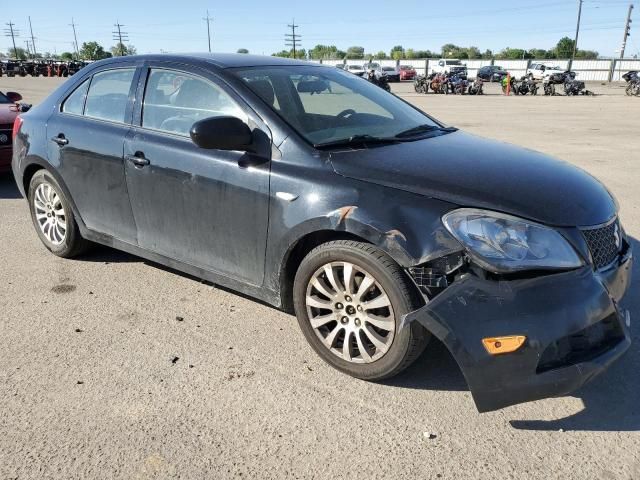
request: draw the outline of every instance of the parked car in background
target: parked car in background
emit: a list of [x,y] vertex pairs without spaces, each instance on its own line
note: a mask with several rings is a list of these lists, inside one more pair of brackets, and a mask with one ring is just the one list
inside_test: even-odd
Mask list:
[[435,66],[432,67],[432,72],[439,73],[444,73],[452,75],[455,74],[464,79],[468,78],[467,77],[467,67],[458,59],[440,59]]
[[0,173],[4,173],[10,170],[12,154],[12,138],[13,126],[16,118],[20,113],[28,110],[29,105],[17,103],[22,100],[22,96],[16,92],[8,92],[4,93],[0,91]]
[[343,64],[339,63],[341,64],[336,64],[335,67],[342,70],[345,70],[345,64]]
[[[92,241],[120,249],[261,300],[296,315],[304,337],[324,361],[350,376],[374,382],[392,377],[413,364],[434,336],[448,348],[459,366],[480,412],[533,400],[567,394],[594,378],[628,350],[631,343],[630,314],[620,302],[631,281],[632,247],[618,216],[618,204],[604,185],[583,170],[540,153],[469,134],[444,124],[383,89],[339,70],[289,59],[241,54],[163,55],[113,57],[82,69],[35,108],[15,119],[12,169],[20,192],[25,196],[36,235],[50,252],[64,258],[78,256]],[[218,333],[233,337],[254,326],[251,318],[234,319]],[[301,348],[289,335],[279,335],[282,349]],[[144,295],[146,281],[140,277],[132,288]],[[38,271],[43,281],[54,280],[55,271]],[[423,375],[438,375],[432,363]],[[367,399],[374,406],[387,399]],[[278,335],[277,327],[262,334]],[[328,375],[323,382],[339,381]]]
[[353,65],[347,64],[349,65],[346,65],[344,70],[348,72],[362,77],[366,72],[366,71],[362,65]]
[[417,73],[413,66],[405,65],[401,65],[399,71],[400,81],[407,80],[414,80],[417,75]]
[[507,76],[508,72],[502,69],[502,67],[494,65],[484,66],[479,69],[477,73],[477,77],[484,81],[493,82],[502,82],[503,78]]
[[526,72],[526,76],[530,79],[535,80],[543,80],[553,74],[564,72],[558,65],[550,66],[539,63],[532,63]]
[[400,80],[400,70],[395,67],[384,66],[382,67],[381,68],[383,73],[386,77],[388,82],[399,82]]

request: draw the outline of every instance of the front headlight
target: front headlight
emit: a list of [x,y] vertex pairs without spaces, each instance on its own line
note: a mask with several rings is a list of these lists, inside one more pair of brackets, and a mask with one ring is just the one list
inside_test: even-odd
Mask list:
[[451,212],[443,216],[442,221],[451,234],[465,246],[468,252],[480,266],[497,273],[503,273],[526,270],[549,269],[567,269],[580,267],[583,263],[577,253],[563,236],[554,229],[513,216],[485,210],[462,208]]

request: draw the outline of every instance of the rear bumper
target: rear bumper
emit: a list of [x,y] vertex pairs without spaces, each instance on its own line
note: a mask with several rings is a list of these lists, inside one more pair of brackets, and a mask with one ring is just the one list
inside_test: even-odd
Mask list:
[[[403,326],[417,320],[445,344],[461,368],[479,411],[486,412],[529,401],[567,394],[583,385],[605,370],[630,347],[629,315],[617,305],[631,282],[632,250],[628,246],[616,263],[603,272],[595,272],[588,267],[573,271],[529,279],[508,281],[489,281],[470,275],[457,281],[423,307],[405,316]],[[527,337],[525,344],[513,353],[489,355],[482,342],[482,338],[522,334]]]
[[11,145],[7,147],[0,147],[0,173],[4,173],[10,171],[11,169],[12,150]]

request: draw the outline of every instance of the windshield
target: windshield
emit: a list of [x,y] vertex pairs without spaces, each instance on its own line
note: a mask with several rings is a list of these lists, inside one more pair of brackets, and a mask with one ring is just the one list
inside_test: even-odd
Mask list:
[[353,137],[388,138],[421,126],[440,127],[437,123],[425,114],[413,108],[398,98],[366,80],[339,70],[320,66],[275,66],[233,69],[249,88],[305,139],[315,145],[334,142]]
[[10,104],[15,102],[11,102],[3,93],[4,92],[0,92],[0,104]]

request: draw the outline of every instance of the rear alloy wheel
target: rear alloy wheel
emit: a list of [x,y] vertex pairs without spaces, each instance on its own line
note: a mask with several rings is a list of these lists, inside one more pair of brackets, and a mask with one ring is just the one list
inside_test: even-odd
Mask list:
[[70,205],[64,196],[59,185],[47,170],[39,170],[33,176],[29,186],[28,197],[32,220],[41,241],[55,255],[66,258],[71,258],[85,251],[90,243],[81,236]]
[[326,362],[349,375],[368,380],[381,380],[395,375],[411,364],[423,350],[428,340],[428,333],[418,324],[408,326],[400,330],[400,321],[403,315],[418,308],[420,304],[415,290],[400,267],[385,253],[371,245],[353,241],[335,241],[321,245],[310,252],[301,263],[294,282],[294,305],[300,326],[306,338],[314,349]]
[[66,236],[67,228],[67,216],[60,196],[49,183],[40,183],[34,191],[33,205],[37,222],[40,229],[49,242],[53,245],[59,246],[63,243]]

